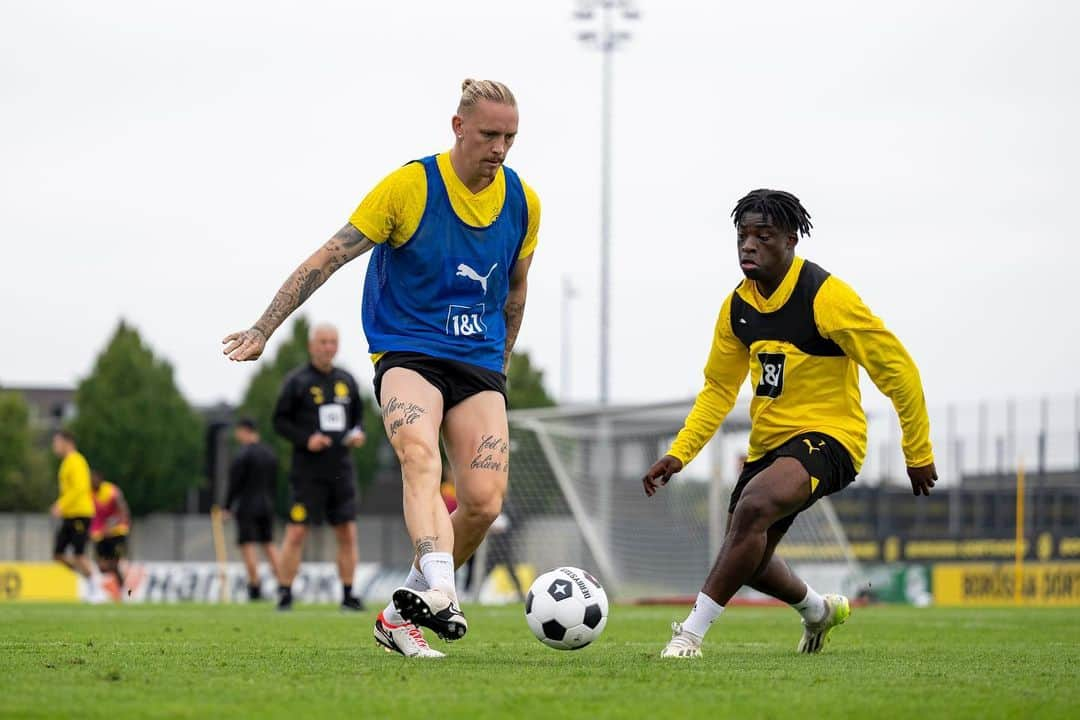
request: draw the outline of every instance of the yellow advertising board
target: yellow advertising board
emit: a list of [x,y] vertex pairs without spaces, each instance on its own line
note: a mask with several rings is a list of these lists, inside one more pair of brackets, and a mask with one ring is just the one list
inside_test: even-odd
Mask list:
[[56,563],[0,563],[0,603],[11,601],[79,601],[78,576],[72,571]]
[[[982,563],[978,564],[934,564],[932,572],[932,588],[934,603],[939,606],[1011,606],[1017,603],[1015,566],[1010,563]],[[1035,562],[1023,564],[1019,603],[1031,606],[1080,606],[1080,562],[1040,563]]]

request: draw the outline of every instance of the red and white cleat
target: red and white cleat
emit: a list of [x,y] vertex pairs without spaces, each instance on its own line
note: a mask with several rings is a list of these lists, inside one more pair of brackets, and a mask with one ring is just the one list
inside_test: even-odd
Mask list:
[[388,652],[395,652],[407,657],[423,657],[438,658],[445,657],[445,654],[431,648],[428,644],[421,631],[416,625],[407,622],[399,625],[393,625],[385,620],[384,615],[381,611],[375,622],[373,633],[375,640]]

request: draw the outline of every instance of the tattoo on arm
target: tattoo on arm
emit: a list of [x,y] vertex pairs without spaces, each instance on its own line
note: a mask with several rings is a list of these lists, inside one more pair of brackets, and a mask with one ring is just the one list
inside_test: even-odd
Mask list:
[[437,536],[422,536],[415,543],[416,552],[417,558],[422,557],[426,554],[435,552],[436,545],[438,538]]
[[373,248],[375,244],[350,223],[346,223],[323,247],[322,251],[328,255],[326,276],[328,276],[345,264]]
[[294,271],[280,288],[263,314],[254,325],[254,329],[260,332],[267,339],[292,312],[296,310],[325,280],[328,275],[324,275],[319,268],[310,266],[306,261]]
[[318,250],[296,269],[283,284],[253,328],[267,338],[277,329],[286,318],[302,304],[337,270],[351,260],[374,247],[374,243],[350,224],[346,224]]
[[504,309],[504,314],[506,330],[506,340],[504,354],[504,368],[508,369],[509,365],[509,360],[523,319],[525,304],[524,298],[519,302],[512,298],[508,300]]

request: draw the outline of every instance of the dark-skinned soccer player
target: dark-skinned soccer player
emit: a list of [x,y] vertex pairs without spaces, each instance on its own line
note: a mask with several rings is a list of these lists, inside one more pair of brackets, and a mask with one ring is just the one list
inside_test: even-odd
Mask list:
[[823,648],[831,631],[850,616],[849,600],[841,595],[819,595],[773,553],[797,515],[823,497],[843,489],[854,480],[866,455],[866,419],[861,404],[858,367],[862,366],[879,389],[890,398],[900,419],[907,472],[915,495],[928,495],[937,480],[923,390],[917,367],[903,346],[847,284],[794,252],[800,238],[810,235],[810,215],[792,193],[760,188],[741,198],[733,211],[740,267],[746,278],[722,303],[705,372],[705,384],[670,450],[643,477],[644,492],[651,497],[700,452],[731,409],[748,373],[752,379],[751,429],[746,463],[731,495],[727,530],[721,549],[690,614],[683,623],[673,623],[673,637],[660,655],[673,658],[700,658],[703,637],[737,591],[745,585],[791,605],[802,616],[803,632],[797,650],[815,654]]

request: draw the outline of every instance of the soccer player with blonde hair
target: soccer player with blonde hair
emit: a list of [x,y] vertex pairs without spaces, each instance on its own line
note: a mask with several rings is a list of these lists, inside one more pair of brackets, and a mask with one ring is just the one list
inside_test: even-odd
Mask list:
[[[393,171],[364,198],[346,225],[292,273],[253,328],[226,336],[224,352],[233,360],[253,360],[261,354],[271,333],[340,266],[373,249],[364,285],[362,320],[375,367],[375,390],[387,435],[402,467],[404,518],[416,552],[407,577],[375,622],[374,637],[385,649],[407,656],[440,657],[444,654],[429,647],[417,624],[430,628],[447,641],[465,636],[468,625],[458,605],[454,571],[472,555],[501,510],[510,466],[505,372],[523,318],[529,269],[537,242],[540,213],[539,197],[504,163],[519,130],[516,98],[504,84],[489,80],[464,80],[456,114],[450,119],[455,141],[449,152],[429,156]],[[440,433],[455,480],[458,506],[450,515],[440,495]]]

